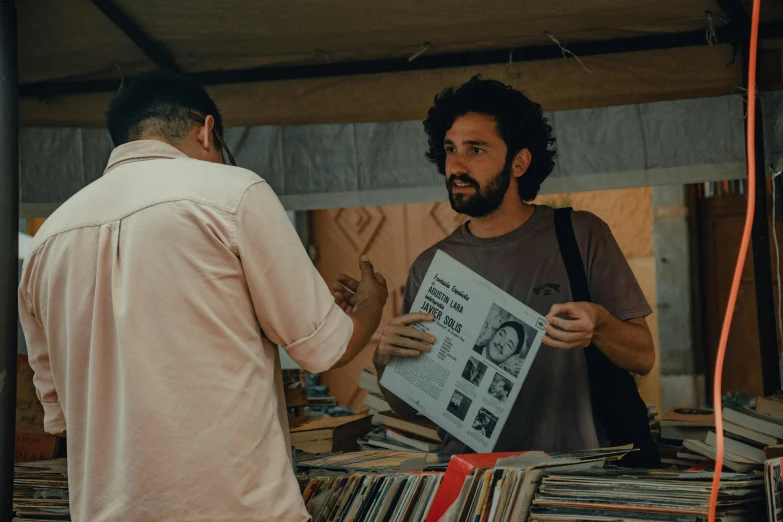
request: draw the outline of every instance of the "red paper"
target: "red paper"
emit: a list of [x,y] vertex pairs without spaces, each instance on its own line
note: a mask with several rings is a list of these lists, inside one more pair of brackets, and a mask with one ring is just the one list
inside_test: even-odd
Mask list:
[[499,453],[469,454],[457,455],[452,457],[437,492],[427,518],[425,522],[438,522],[440,519],[457,499],[462,489],[466,477],[470,475],[476,468],[493,468],[499,459],[521,455],[527,452],[503,452]]

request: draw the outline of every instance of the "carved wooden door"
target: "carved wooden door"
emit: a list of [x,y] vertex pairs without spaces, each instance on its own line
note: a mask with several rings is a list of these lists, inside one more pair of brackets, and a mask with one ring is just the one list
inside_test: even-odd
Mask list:
[[[359,276],[358,260],[361,255],[366,254],[388,281],[389,295],[381,326],[400,313],[402,302],[402,294],[410,265],[421,252],[453,231],[464,221],[463,217],[453,211],[448,203],[430,203],[377,207],[363,207],[315,211],[310,213],[310,225],[311,241],[315,248],[315,266],[330,285],[335,281],[338,273],[345,272],[355,277]],[[355,410],[361,410],[365,394],[359,387],[359,378],[362,368],[372,368],[372,354],[380,337],[377,331],[370,344],[356,359],[344,367],[324,373],[322,379],[338,402]]]

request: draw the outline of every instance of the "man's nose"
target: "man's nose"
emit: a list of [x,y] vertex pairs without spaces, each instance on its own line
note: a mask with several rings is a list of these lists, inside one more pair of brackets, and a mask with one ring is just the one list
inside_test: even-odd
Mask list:
[[447,171],[446,171],[449,176],[453,176],[465,174],[469,174],[469,168],[466,161],[458,155],[455,155],[449,159],[447,166]]

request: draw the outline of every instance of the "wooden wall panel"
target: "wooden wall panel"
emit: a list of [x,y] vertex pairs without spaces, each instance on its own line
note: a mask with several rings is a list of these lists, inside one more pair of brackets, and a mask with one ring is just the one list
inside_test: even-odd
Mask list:
[[[388,280],[389,296],[382,321],[383,325],[396,315],[401,303],[401,294],[406,275],[406,264],[404,230],[404,206],[388,206],[384,207],[362,207],[311,212],[311,237],[316,249],[315,265],[330,286],[341,271],[359,279],[359,256],[367,255],[381,274]],[[372,366],[372,353],[378,337],[354,360],[342,368],[327,372],[323,376],[323,383],[329,386],[332,394],[343,404],[355,409],[361,408],[364,397],[358,388],[359,376],[362,368]]]
[[[743,228],[746,203],[745,197],[728,195],[698,201],[698,214],[700,233],[700,264],[703,293],[704,323],[703,339],[706,347],[708,389],[712,389],[712,379],[721,327],[725,313]],[[723,393],[742,393],[752,397],[763,393],[753,265],[753,253],[751,247],[745,264],[727,348],[723,377]],[[774,247],[770,245],[773,273],[774,295],[777,295],[777,277],[775,273]],[[777,239],[783,243],[783,227],[778,220],[777,229]],[[782,343],[778,338],[778,354]]]

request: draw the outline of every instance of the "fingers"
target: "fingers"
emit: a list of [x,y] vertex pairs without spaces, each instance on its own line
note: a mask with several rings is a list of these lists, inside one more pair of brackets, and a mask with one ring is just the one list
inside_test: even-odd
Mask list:
[[383,333],[386,335],[394,335],[423,341],[432,344],[436,342],[435,336],[412,327],[389,324],[385,329]]
[[364,255],[360,257],[360,268],[362,276],[362,281],[375,278],[375,273],[374,268],[368,257]]
[[555,340],[569,342],[589,341],[591,337],[589,331],[583,330],[567,331],[559,330],[550,324],[546,324],[544,328],[549,337]]
[[[387,361],[393,356],[415,357],[423,353],[431,351],[436,339],[433,335],[402,324],[396,324],[390,323],[384,328],[379,345],[376,352],[378,361]],[[412,322],[418,322],[422,320],[431,320],[430,314],[406,314],[403,318]]]
[[394,356],[411,357],[418,357],[421,353],[420,351],[412,349],[408,349],[393,347],[389,348],[381,351],[382,355]]
[[334,296],[335,304],[341,308],[341,309],[345,310],[346,306],[348,306],[346,301],[342,293],[338,292],[335,292]]
[[406,325],[413,324],[421,322],[434,322],[434,316],[430,314],[422,313],[410,313],[399,316],[393,319],[390,324],[401,325]]
[[383,344],[390,346],[394,348],[400,347],[404,348],[413,349],[422,352],[429,352],[431,349],[431,345],[424,342],[417,341],[411,338],[395,335],[384,339]]
[[333,283],[331,286],[332,291],[336,293],[337,292],[341,292],[346,294],[350,293],[354,293],[354,290],[350,289],[350,287],[349,287],[338,281],[338,282]]
[[391,361],[391,357],[380,352],[380,346],[378,346],[373,354],[373,364],[377,367],[384,367],[388,365]]
[[358,289],[359,281],[348,275],[341,273],[337,277],[337,281],[343,286],[354,292]]
[[344,291],[345,292],[341,292],[346,303],[351,306],[355,306],[356,304],[356,294],[351,293],[347,293]]
[[375,272],[375,277],[378,283],[384,287],[387,287],[387,282],[383,275],[381,273],[377,272],[376,274]]
[[335,301],[338,305],[342,307],[341,302],[345,303],[350,306],[355,306],[356,302],[356,295],[351,291],[345,287],[340,283],[333,283],[331,288],[333,292],[335,297]]
[[355,296],[351,296],[348,300],[345,295],[340,292],[335,292],[335,304],[342,309],[345,313],[350,314],[353,309]]
[[[555,316],[547,318],[548,327],[550,325],[566,331],[585,331],[588,329],[587,322],[583,320],[579,320],[567,319]],[[556,331],[556,328],[552,329]]]
[[380,342],[377,350],[380,356],[394,356],[396,355],[410,357],[417,356],[423,353],[431,351],[432,347],[428,344],[423,343],[407,338],[393,335],[383,337]]

